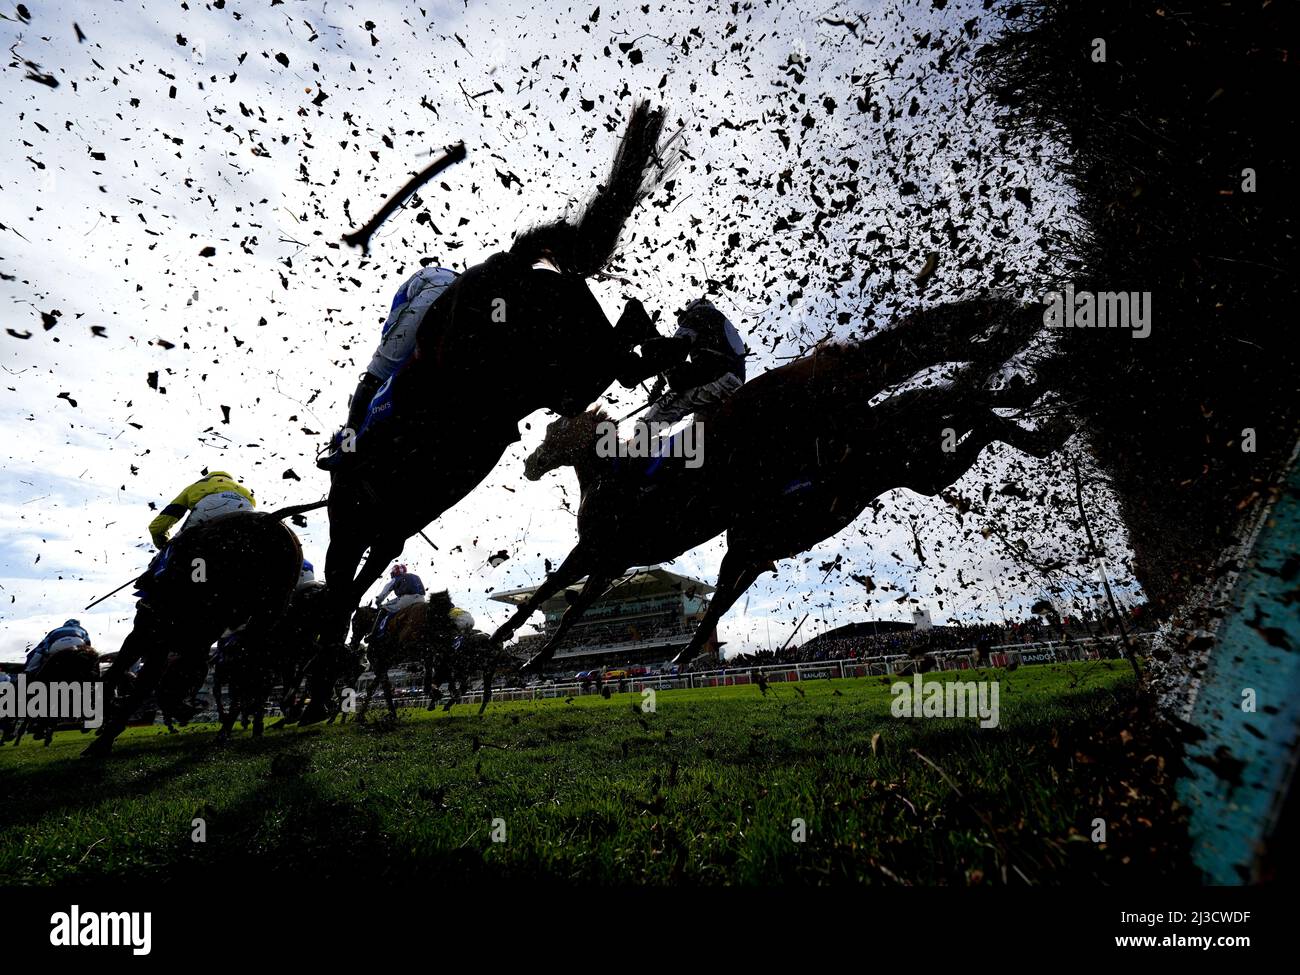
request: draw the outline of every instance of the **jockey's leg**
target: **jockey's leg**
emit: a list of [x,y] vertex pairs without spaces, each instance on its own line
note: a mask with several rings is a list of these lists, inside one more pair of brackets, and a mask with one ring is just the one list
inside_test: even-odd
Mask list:
[[366,371],[361,377],[351,399],[349,412],[344,430],[345,435],[349,432],[354,436],[360,429],[366,417],[370,404],[379,388],[387,377],[381,377]]
[[370,406],[386,377],[381,377],[367,371],[361,377],[350,401],[348,414],[344,427],[331,438],[327,452],[316,461],[317,467],[323,470],[335,469],[351,455],[355,453],[356,441],[361,429],[366,421]]
[[[86,757],[102,757],[108,754],[114,741],[126,727],[129,718],[160,682],[165,671],[174,629],[149,611],[137,613],[136,624],[119,654],[118,659],[129,656],[145,661],[123,700],[110,702],[108,716],[98,732],[98,737],[81,753]],[[203,644],[204,652],[213,640],[209,638]],[[106,680],[105,694],[109,686]]]
[[683,418],[691,411],[682,404],[682,394],[669,393],[654,403],[639,422],[643,422],[648,425],[653,423],[672,424]]
[[655,403],[645,415],[644,420],[647,424],[656,422],[672,424],[697,411],[714,409],[743,385],[740,378],[731,372],[718,378],[680,393],[671,393]]
[[650,317],[639,299],[631,298],[627,302],[615,326],[614,330],[619,348],[629,349],[653,341],[659,337]]

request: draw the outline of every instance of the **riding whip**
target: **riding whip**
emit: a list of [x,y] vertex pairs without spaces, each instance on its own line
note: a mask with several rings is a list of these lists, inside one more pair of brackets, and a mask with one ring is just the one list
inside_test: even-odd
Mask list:
[[106,600],[128,586],[133,585],[139,578],[137,575],[127,582],[122,584],[109,593],[101,597],[85,607],[83,611],[88,610],[101,602]]

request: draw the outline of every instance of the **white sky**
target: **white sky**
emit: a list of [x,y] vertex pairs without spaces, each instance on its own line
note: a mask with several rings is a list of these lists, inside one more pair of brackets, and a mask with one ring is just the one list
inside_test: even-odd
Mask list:
[[[35,20],[25,24],[6,2],[0,33],[13,54],[0,80],[0,314],[0,348],[0,660],[12,660],[68,615],[80,617],[100,650],[115,650],[129,628],[134,605],[123,594],[84,614],[80,608],[139,571],[148,561],[149,502],[162,506],[205,467],[228,470],[254,490],[264,509],[318,499],[328,484],[311,462],[370,356],[395,286],[427,255],[460,270],[500,248],[516,230],[586,194],[607,165],[626,109],[636,97],[654,97],[685,127],[689,158],[672,189],[633,216],[619,268],[634,284],[595,286],[612,319],[630,293],[668,314],[702,291],[705,278],[727,281],[717,301],[749,341],[751,377],[829,333],[844,337],[869,320],[886,324],[894,310],[996,287],[1022,297],[1045,284],[1040,235],[1068,219],[1068,193],[1038,153],[999,135],[963,52],[945,74],[920,40],[996,31],[979,3],[747,4],[600,4],[565,7],[504,3],[225,2],[29,3]],[[800,638],[856,619],[908,619],[915,604],[929,607],[936,622],[1017,616],[1043,592],[970,517],[959,527],[948,505],[894,491],[882,510],[758,583],[719,627],[731,650],[780,644],[807,612]],[[546,417],[540,412],[484,484],[427,530],[439,553],[416,537],[403,560],[490,627],[508,614],[488,593],[538,582],[544,557],[557,564],[575,540],[576,480],[568,470],[525,482],[521,460],[537,444]],[[463,139],[470,155],[391,219],[374,240],[370,260],[338,243],[443,146]],[[1034,551],[1076,553],[1081,534],[1047,506],[1019,508]],[[968,495],[1003,484],[1011,449],[1002,447],[957,487]],[[712,581],[724,547],[720,539],[677,560],[676,570]],[[827,199],[843,202],[855,177],[857,206],[800,239]],[[300,534],[307,557],[322,566],[327,524],[319,511]],[[931,249],[941,253],[940,270],[924,297],[911,282]],[[870,248],[850,254],[871,230],[884,234],[897,274]],[[980,221],[961,220],[959,198],[992,199]],[[1049,485],[1060,460],[1029,465],[1027,483]],[[24,58],[60,81],[54,89],[28,79]],[[1127,554],[1121,532],[1102,524],[1116,563]],[[1032,187],[1032,205],[997,199],[1015,186]],[[886,111],[880,123],[853,105],[860,94]],[[642,400],[616,388],[614,407],[624,413]],[[975,251],[994,255],[1001,273],[967,261]],[[922,566],[913,552],[912,523],[929,557]],[[878,587],[870,596],[849,574],[871,575]],[[494,570],[485,560],[503,547],[512,558]],[[921,214],[916,200],[953,205]],[[844,556],[829,577],[818,565]]]

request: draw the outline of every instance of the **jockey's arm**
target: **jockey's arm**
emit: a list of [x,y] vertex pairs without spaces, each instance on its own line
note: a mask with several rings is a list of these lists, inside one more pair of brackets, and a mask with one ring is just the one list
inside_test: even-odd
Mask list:
[[190,495],[194,484],[184,490],[156,516],[147,527],[156,548],[160,550],[168,544],[168,535],[172,527],[187,514],[192,505]]
[[375,605],[380,606],[395,587],[398,580],[392,578],[383,588],[375,599]]

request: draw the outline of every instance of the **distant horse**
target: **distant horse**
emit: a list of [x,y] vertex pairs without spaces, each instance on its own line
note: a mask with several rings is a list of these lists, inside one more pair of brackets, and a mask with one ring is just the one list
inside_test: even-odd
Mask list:
[[[324,583],[313,583],[295,589],[285,613],[268,630],[250,635],[239,634],[220,647],[214,667],[213,691],[223,738],[228,737],[236,720],[252,721],[252,737],[262,736],[267,699],[275,685],[281,688],[280,705],[282,714],[290,710],[292,700],[301,683],[305,669],[316,650],[315,641],[327,595]],[[223,701],[222,688],[228,686],[230,693],[229,708]]]
[[[696,468],[665,461],[651,479],[629,462],[596,456],[597,427],[608,418],[598,411],[550,423],[544,442],[525,463],[525,475],[532,480],[562,464],[576,467],[583,495],[578,514],[579,544],[492,639],[502,642],[546,599],[586,575],[587,580],[546,645],[523,668],[531,671],[549,660],[567,631],[629,566],[670,560],[728,529],[729,549],[710,608],[679,664],[695,656],[723,612],[777,559],[797,554],[848,526],[874,497],[897,486],[934,494],[969,470],[982,448],[996,438],[1033,451],[1048,449],[1042,439],[991,412],[995,401],[1024,400],[1029,391],[1019,386],[1000,394],[982,389],[989,376],[1037,329],[1034,313],[1003,302],[968,302],[917,312],[898,327],[866,342],[826,349],[760,376],[723,403],[706,428],[705,463]],[[960,381],[935,388],[902,392],[871,408],[872,397],[930,365],[952,358],[970,360]]]
[[[599,272],[610,259],[633,208],[669,170],[664,161],[672,140],[660,145],[665,113],[640,102],[632,111],[609,175],[576,221],[560,220],[519,235],[510,249],[466,270],[433,304],[419,327],[415,355],[391,380],[386,407],[388,418],[360,436],[354,460],[333,474],[329,499],[330,539],[324,572],[332,594],[331,614],[322,634],[327,643],[341,645],[350,617],[368,588],[400,554],[407,540],[471,492],[490,472],[508,446],[519,439],[518,422],[543,407],[566,415],[580,411],[616,380],[630,389],[662,367],[644,362],[631,350],[655,332],[641,303],[632,300],[614,327],[583,280]],[[316,677],[315,704],[303,722],[323,718],[328,667],[321,666]]]
[[175,725],[185,726],[199,709],[191,702],[200,690],[208,674],[210,662],[206,654],[169,652],[167,656],[162,675],[154,692],[158,713],[169,733],[178,733]]
[[[81,647],[64,649],[49,656],[37,675],[27,675],[28,690],[34,685],[77,684],[84,686],[100,681],[99,654],[87,643]],[[59,723],[67,718],[53,717],[28,717],[15,721],[14,746],[19,745],[26,732],[30,730],[34,736],[48,746]],[[106,700],[101,689],[101,705],[105,704]]]
[[370,640],[367,652],[376,680],[368,689],[358,715],[358,722],[363,719],[376,685],[383,689],[390,717],[396,719],[396,707],[388,671],[395,664],[417,664],[422,668],[424,693],[429,699],[427,710],[433,710],[442,696],[441,686],[447,684],[447,696],[443,711],[448,711],[467,691],[471,676],[487,666],[490,649],[486,635],[475,631],[463,635],[450,619],[452,604],[448,592],[431,593],[427,600],[399,611],[388,623],[383,634]]
[[[206,662],[210,649],[222,636],[239,630],[250,642],[271,631],[286,609],[299,577],[302,557],[297,537],[280,519],[301,510],[296,507],[270,513],[238,512],[180,531],[166,551],[165,562],[156,575],[149,573],[141,577],[142,597],[138,600],[133,628],[105,677],[105,691],[112,703],[98,738],[85,751],[86,756],[104,757],[142,700],[160,686],[169,653],[173,650],[184,659]],[[133,682],[124,678],[139,660],[144,661]],[[167,710],[171,701],[159,699],[160,708]],[[113,697],[121,689],[120,700]]]

